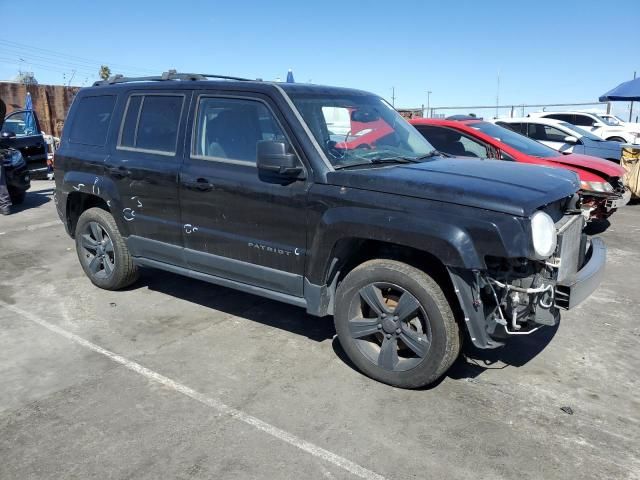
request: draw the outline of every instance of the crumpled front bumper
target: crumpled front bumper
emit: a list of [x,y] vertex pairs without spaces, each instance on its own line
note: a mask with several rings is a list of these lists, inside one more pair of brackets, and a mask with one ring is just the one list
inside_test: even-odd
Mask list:
[[579,304],[592,294],[601,282],[605,272],[606,256],[606,246],[603,240],[599,238],[592,238],[590,246],[585,257],[587,260],[580,270],[571,278],[561,284],[556,285],[556,306],[565,309],[571,309]]

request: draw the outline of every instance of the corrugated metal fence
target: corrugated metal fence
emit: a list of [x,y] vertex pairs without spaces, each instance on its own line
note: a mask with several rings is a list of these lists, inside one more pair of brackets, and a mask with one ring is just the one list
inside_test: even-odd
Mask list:
[[18,83],[4,82],[0,82],[0,96],[7,106],[7,114],[14,110],[18,110],[24,108],[25,100],[27,92],[31,93],[34,109],[40,122],[41,130],[48,134],[60,137],[66,115],[79,87],[71,87],[52,85],[27,85]]

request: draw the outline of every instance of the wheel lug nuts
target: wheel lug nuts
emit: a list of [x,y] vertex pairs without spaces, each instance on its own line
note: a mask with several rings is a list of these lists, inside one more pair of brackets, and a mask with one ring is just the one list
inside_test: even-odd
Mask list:
[[397,329],[396,330],[396,334],[400,334],[401,333],[401,329],[399,328]]
[[382,324],[378,323],[380,324],[377,324],[377,328],[380,329],[382,328]]
[[382,318],[386,318],[387,317],[386,313],[382,313],[381,316]]
[[389,339],[391,338],[391,334],[386,334],[386,338]]

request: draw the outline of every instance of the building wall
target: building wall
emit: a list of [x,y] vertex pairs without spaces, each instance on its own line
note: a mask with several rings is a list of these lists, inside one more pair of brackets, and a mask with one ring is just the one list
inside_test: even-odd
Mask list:
[[18,83],[6,82],[0,82],[0,96],[7,106],[7,114],[15,110],[19,110],[24,108],[27,90],[31,95],[34,109],[39,119],[41,130],[47,133],[58,137],[61,135],[64,122],[67,113],[75,95],[79,89],[78,87],[70,87],[55,85],[27,85]]

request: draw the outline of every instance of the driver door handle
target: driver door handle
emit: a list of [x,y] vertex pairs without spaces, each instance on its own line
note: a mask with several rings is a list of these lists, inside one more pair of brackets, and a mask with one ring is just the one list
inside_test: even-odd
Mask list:
[[183,186],[189,189],[204,192],[211,191],[214,186],[205,178],[199,178],[194,181],[182,181]]
[[121,179],[126,177],[130,175],[131,174],[130,170],[126,168],[123,166],[120,166],[116,167],[110,167],[106,170],[110,173],[112,177]]

